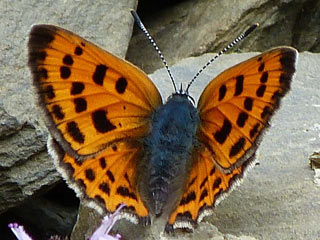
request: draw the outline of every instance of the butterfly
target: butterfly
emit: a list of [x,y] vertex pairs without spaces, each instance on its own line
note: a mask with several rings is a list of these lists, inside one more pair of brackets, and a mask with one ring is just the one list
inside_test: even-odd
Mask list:
[[178,228],[186,228],[193,229],[206,216],[212,214],[214,208],[240,181],[249,167],[254,163],[255,152],[272,116],[277,109],[283,96],[288,92],[296,67],[297,51],[290,47],[277,47],[227,69],[216,77],[207,85],[195,107],[188,93],[181,91],[174,92],[164,104],[157,88],[143,71],[132,64],[103,50],[92,43],[69,31],[53,25],[34,25],[31,30],[28,45],[28,64],[30,68],[38,104],[49,132],[48,149],[59,171],[70,186],[84,202],[102,214],[112,214],[122,204],[127,205],[121,211],[121,217],[136,223],[150,225],[153,218],[166,218],[165,232],[171,232]]

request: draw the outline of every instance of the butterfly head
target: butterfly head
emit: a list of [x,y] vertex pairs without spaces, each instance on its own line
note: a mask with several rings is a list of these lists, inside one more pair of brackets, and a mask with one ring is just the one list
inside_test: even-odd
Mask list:
[[189,93],[182,90],[184,89],[180,88],[179,92],[176,92],[172,94],[172,95],[168,97],[167,101],[168,101],[173,98],[177,98],[184,99],[192,103],[193,106],[195,106],[195,101],[193,97],[189,95]]

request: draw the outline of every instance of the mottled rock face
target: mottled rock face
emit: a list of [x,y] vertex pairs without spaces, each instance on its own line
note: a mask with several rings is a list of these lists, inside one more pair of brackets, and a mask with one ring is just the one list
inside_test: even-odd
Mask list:
[[[239,1],[235,0],[227,1],[190,1],[175,1],[176,3],[169,7],[143,13],[143,19],[151,34],[155,39],[170,65],[183,58],[193,56],[198,56],[207,52],[218,52],[249,26],[257,21],[260,25],[257,31],[240,45],[233,50],[242,52],[259,51],[261,52],[273,47],[287,45],[295,47],[300,51],[320,52],[319,36],[320,16],[319,17],[320,0],[301,0],[277,1],[263,0]],[[127,59],[150,73],[163,66],[151,47],[145,48],[147,42],[140,31],[135,31],[128,50]],[[143,10],[145,5],[141,2],[140,6]],[[148,62],[143,60],[148,58]]]
[[[26,66],[26,39],[31,25],[37,23],[53,23],[77,32],[118,55],[124,56],[130,38],[133,21],[128,9],[135,7],[136,1],[97,1],[88,5],[80,2],[65,5],[61,2],[52,6],[36,1],[22,1],[19,6],[4,1],[0,3],[0,8],[7,10],[0,16],[2,20],[0,47],[1,51],[0,108],[0,232],[7,230],[7,221],[19,221],[23,224],[28,223],[34,236],[39,236],[50,228],[58,235],[72,229],[77,206],[76,201],[67,204],[70,195],[64,194],[59,198],[62,203],[55,198],[56,194],[41,195],[54,187],[61,180],[46,152],[47,133],[34,105],[29,72]],[[209,219],[209,223],[203,223],[190,237],[196,239],[220,239],[223,235],[218,230],[236,235],[243,234],[266,239],[316,239],[318,228],[320,194],[319,189],[313,182],[313,174],[308,165],[308,156],[319,149],[319,74],[320,58],[318,54],[302,53],[299,58],[297,75],[292,84],[292,88],[273,122],[262,143],[258,157],[259,164],[249,175],[242,185],[240,191],[236,191],[216,209],[216,216]],[[231,41],[251,23],[260,22],[260,28],[240,45],[240,51],[265,50],[273,46],[282,45],[290,45],[302,50],[319,51],[319,13],[320,1],[278,1],[275,7],[273,1],[263,1],[187,1],[165,8],[150,17],[145,13],[144,21],[170,64],[186,57],[198,55],[208,51],[219,51],[223,46]],[[161,62],[144,37],[139,34],[134,36],[128,54],[129,58],[148,72],[162,67]],[[195,82],[189,92],[197,99],[205,86],[216,74],[239,61],[249,58],[252,54],[235,54],[222,57]],[[178,83],[183,79],[187,82],[211,56],[207,55],[197,58],[185,59],[172,68]],[[83,236],[88,236],[100,221],[99,217],[90,209],[85,208],[80,214],[78,225],[72,239],[79,239]],[[128,239],[151,239],[150,235],[144,227],[131,225],[124,221],[114,230],[123,232],[123,236]],[[173,92],[166,72],[160,71],[151,76],[165,98]],[[186,239],[186,234],[177,234],[176,239]],[[297,226],[293,234],[291,226]]]

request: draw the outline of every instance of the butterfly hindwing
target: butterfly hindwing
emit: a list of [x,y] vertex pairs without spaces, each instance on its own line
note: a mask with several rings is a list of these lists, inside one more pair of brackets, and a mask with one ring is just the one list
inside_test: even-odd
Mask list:
[[130,137],[134,138],[147,135],[150,127],[149,117],[162,100],[158,91],[147,75],[130,63],[116,57],[74,34],[66,30],[50,25],[36,25],[31,29],[29,41],[29,64],[33,77],[33,83],[38,94],[39,103],[45,113],[47,125],[51,133],[68,153],[74,156],[95,154],[103,149],[111,142]]
[[141,144],[134,141],[114,143],[97,155],[84,161],[79,161],[64,152],[56,141],[50,137],[49,140],[49,151],[54,160],[56,166],[68,183],[76,192],[79,197],[84,200],[87,204],[95,209],[102,214],[105,212],[114,213],[121,203],[127,204],[121,212],[121,217],[125,218],[135,223],[150,224],[149,212],[142,201],[137,191],[135,182],[137,165],[142,153]]
[[212,214],[214,205],[215,206],[231,191],[234,184],[238,184],[243,177],[245,171],[253,162],[253,157],[250,158],[239,167],[226,174],[216,165],[212,153],[205,147],[200,147],[195,149],[192,158],[192,168],[183,194],[180,202],[175,210],[170,217],[166,229],[169,232],[176,228],[185,228],[192,229],[206,216]]
[[264,129],[268,126],[268,122],[273,113],[279,106],[280,101],[290,88],[291,79],[295,71],[295,66],[297,55],[297,51],[289,47],[282,47],[273,49],[230,68],[219,75],[206,87],[199,100],[198,107],[201,122],[198,134],[200,141],[207,146],[214,156],[214,160],[219,167],[227,171],[229,171],[239,166],[254,153],[257,147],[258,141]]

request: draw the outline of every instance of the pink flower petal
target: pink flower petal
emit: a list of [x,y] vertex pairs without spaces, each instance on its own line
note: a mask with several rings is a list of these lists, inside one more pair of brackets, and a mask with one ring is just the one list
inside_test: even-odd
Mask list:
[[10,223],[8,226],[17,238],[19,240],[32,240],[32,239],[25,231],[23,226],[16,223]]
[[121,239],[121,235],[117,234],[116,236],[109,235],[109,233],[112,228],[116,222],[117,221],[117,217],[120,213],[121,209],[125,207],[126,206],[125,204],[121,204],[117,210],[111,215],[107,216],[104,217],[101,224],[96,230],[91,237],[90,240],[116,240]]

